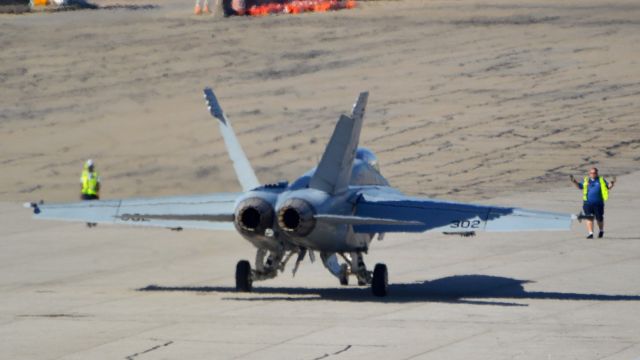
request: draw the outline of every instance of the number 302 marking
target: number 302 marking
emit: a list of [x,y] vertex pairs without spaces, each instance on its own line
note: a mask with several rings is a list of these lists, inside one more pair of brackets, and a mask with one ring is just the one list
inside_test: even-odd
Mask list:
[[453,228],[479,228],[481,221],[479,220],[456,220],[451,223],[450,227]]

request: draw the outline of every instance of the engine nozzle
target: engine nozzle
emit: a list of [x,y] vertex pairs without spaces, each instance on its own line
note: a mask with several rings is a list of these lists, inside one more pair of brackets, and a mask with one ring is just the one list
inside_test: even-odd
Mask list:
[[266,230],[273,228],[274,218],[274,211],[272,205],[268,202],[258,197],[253,197],[244,200],[238,204],[235,213],[234,225],[239,232],[247,234],[264,235]]
[[293,198],[285,201],[278,211],[278,224],[280,228],[290,235],[297,236],[306,236],[314,229],[316,221],[314,217],[315,211],[311,205],[306,201],[301,199]]

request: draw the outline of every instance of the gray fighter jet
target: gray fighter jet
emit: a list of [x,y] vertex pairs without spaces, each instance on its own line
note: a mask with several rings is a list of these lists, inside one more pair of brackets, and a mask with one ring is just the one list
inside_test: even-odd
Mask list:
[[376,264],[372,272],[365,264],[364,259],[374,238],[382,239],[385,233],[440,231],[448,234],[471,235],[478,231],[516,231],[569,230],[573,216],[566,214],[454,202],[408,196],[396,189],[381,175],[377,157],[372,151],[358,146],[368,95],[366,91],[359,95],[350,115],[341,115],[318,165],[291,183],[260,184],[253,170],[212,90],[206,87],[204,93],[211,115],[219,121],[219,126],[243,192],[158,198],[90,201],[65,204],[26,204],[33,209],[35,218],[41,219],[164,227],[172,229],[186,229],[235,230],[258,249],[253,269],[247,260],[239,261],[236,267],[236,287],[238,291],[251,291],[253,282],[276,277],[292,257],[296,257],[293,274],[306,255],[313,261],[317,252],[326,268],[344,285],[348,285],[350,275],[354,276],[360,286],[370,285],[374,296],[386,296],[388,289],[388,276],[386,264]]

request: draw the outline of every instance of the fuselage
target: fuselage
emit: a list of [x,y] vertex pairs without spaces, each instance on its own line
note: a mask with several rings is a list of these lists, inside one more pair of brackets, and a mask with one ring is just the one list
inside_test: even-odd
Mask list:
[[399,191],[390,187],[388,181],[378,172],[376,155],[365,149],[359,149],[352,165],[350,181],[347,190],[337,194],[331,194],[309,187],[309,183],[316,169],[310,170],[290,184],[282,183],[262,186],[246,193],[236,201],[235,221],[236,227],[241,235],[257,247],[275,251],[296,247],[325,252],[337,252],[366,251],[374,234],[356,234],[350,225],[316,221],[315,215],[321,214],[344,215],[353,215],[358,196],[368,192],[388,192],[399,193]]

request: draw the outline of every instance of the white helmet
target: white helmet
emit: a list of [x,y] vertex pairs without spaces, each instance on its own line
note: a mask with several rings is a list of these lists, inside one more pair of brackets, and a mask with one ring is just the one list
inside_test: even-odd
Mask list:
[[92,159],[88,159],[86,162],[86,167],[90,167],[94,166],[94,163]]

